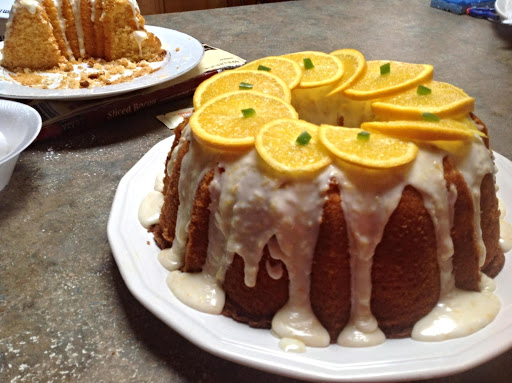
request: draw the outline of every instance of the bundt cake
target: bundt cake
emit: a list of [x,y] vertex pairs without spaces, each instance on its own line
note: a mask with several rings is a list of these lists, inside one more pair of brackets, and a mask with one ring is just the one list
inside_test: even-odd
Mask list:
[[[365,81],[377,86],[381,76],[386,76],[386,63],[378,62],[381,73],[374,74],[375,63],[362,60],[354,68],[345,70],[354,73],[363,68],[357,76],[336,77],[330,84],[295,88],[292,92],[292,103],[301,119],[309,119],[323,126],[310,130],[310,143],[292,142],[293,146],[315,145],[327,154],[328,162],[308,174],[279,171],[260,149],[258,138],[269,126],[298,121],[303,126],[313,126],[293,116],[267,123],[256,132],[255,144],[229,148],[202,132],[208,114],[218,106],[219,114],[211,119],[212,129],[222,129],[228,118],[222,99],[238,97],[237,93],[252,92],[268,99],[273,97],[251,89],[229,92],[197,106],[191,120],[178,127],[166,161],[164,182],[142,202],[139,211],[140,223],[151,232],[162,251],[158,257],[170,271],[167,283],[177,298],[187,305],[207,313],[222,314],[255,327],[270,328],[276,337],[297,339],[310,346],[325,347],[331,343],[360,347],[381,344],[386,338],[411,337],[420,340],[441,340],[468,335],[490,323],[500,309],[500,300],[493,292],[493,280],[505,263],[504,250],[500,248],[500,218],[495,186],[495,169],[486,126],[472,113],[474,100],[457,88],[457,107],[446,90],[441,106],[436,109],[422,95],[440,88],[432,79],[432,67],[426,66],[408,80],[400,79],[402,87],[391,78],[385,80],[389,91],[370,92],[361,90]],[[415,148],[406,163],[383,166],[336,155],[336,150],[349,150],[341,145],[330,152],[323,147],[326,131],[354,133],[354,142],[345,145],[356,148],[355,156],[364,156],[366,142],[378,139],[386,124],[394,128],[406,125],[406,129],[391,129],[382,135]],[[380,117],[374,104],[396,104],[405,97],[419,97],[425,104],[415,105],[423,119],[416,119],[410,108],[406,111],[410,122]],[[457,129],[440,128],[451,119],[461,124]],[[440,317],[454,326],[436,327]],[[308,61],[299,59],[301,71],[308,71]],[[208,86],[226,87],[212,78]],[[391,61],[391,71],[403,64]],[[349,120],[351,129],[339,127]],[[203,90],[197,88],[194,104]],[[261,64],[259,70],[269,71],[270,67]],[[400,116],[405,106],[401,105],[395,115]],[[432,109],[443,118],[422,109]],[[259,108],[251,114],[261,116]],[[453,304],[460,309],[449,312]]]
[[81,59],[92,58],[104,59],[108,61],[124,58],[134,61],[146,60],[154,61],[162,58],[163,52],[159,39],[145,29],[145,23],[135,0],[15,0],[8,19],[1,65],[8,69],[25,68],[36,70],[52,69],[61,63],[74,62]]

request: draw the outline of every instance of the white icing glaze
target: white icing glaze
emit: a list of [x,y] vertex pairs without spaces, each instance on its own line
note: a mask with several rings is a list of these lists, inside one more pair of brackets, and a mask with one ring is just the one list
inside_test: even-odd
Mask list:
[[144,198],[139,207],[138,213],[138,217],[139,221],[144,228],[148,228],[153,225],[159,222],[160,212],[164,202],[164,197],[162,193],[157,191],[152,191]]
[[500,219],[500,246],[504,253],[509,252],[512,248],[512,225],[508,222],[502,219]]
[[35,14],[39,3],[37,0],[21,0],[19,3],[20,6],[28,10],[31,14]]
[[[175,237],[172,246],[174,252],[184,257],[185,248],[188,237],[188,227],[192,206],[193,198],[190,197],[194,195],[200,181],[207,172],[209,168],[206,156],[200,156],[200,150],[194,148],[199,144],[192,140],[189,151],[182,161],[182,172],[189,175],[185,178],[181,177],[179,181],[179,195],[180,203],[178,212]],[[183,135],[186,136],[187,132],[183,131]],[[187,154],[197,152],[197,155],[191,154]]]
[[84,38],[84,34],[82,24],[82,20],[80,4],[80,0],[69,0],[72,7],[73,12],[75,20],[75,24],[79,45],[80,54],[83,59],[86,56]]
[[279,341],[279,346],[283,351],[287,352],[302,353],[306,351],[306,345],[301,341],[296,339],[290,338],[288,338],[284,337],[286,338],[281,338]]
[[505,204],[503,202],[500,198],[498,198],[498,202],[500,213],[500,219],[504,219],[506,215],[507,211],[506,210]]
[[97,0],[89,0],[90,5],[91,9],[91,20],[94,24],[95,20],[96,22],[95,18],[95,14],[96,8],[95,1]]
[[157,257],[161,265],[168,270],[172,271],[180,269],[183,265],[183,261],[181,256],[174,253],[170,247],[159,252]]
[[418,190],[422,194],[424,205],[431,217],[434,225],[437,245],[437,253],[441,279],[441,295],[445,294],[453,288],[454,284],[454,278],[452,272],[452,256],[454,251],[453,244],[450,233],[451,224],[453,220],[453,210],[455,201],[453,188],[448,192],[443,170],[443,161],[444,153],[433,146],[423,148],[418,155],[417,159],[414,163],[413,168],[417,171],[411,171],[408,182]]
[[469,335],[483,328],[493,320],[499,311],[501,303],[498,297],[494,295],[495,285],[493,280],[483,274],[481,274],[481,292],[466,291],[455,288],[442,297],[435,308],[430,313],[415,324],[411,337],[416,340],[425,341],[439,341],[457,338]]
[[156,191],[163,192],[164,188],[164,183],[163,181],[166,173],[162,172],[156,177],[154,187],[155,192]]
[[[209,187],[210,199],[209,244],[205,263],[201,272],[192,274],[173,271],[168,281],[171,290],[184,303],[205,312],[221,313],[224,297],[222,286],[226,271],[236,253],[244,260],[244,281],[247,286],[254,287],[264,247],[268,246],[271,257],[281,261],[289,276],[289,300],[275,315],[272,321],[272,332],[282,339],[291,338],[312,347],[326,347],[330,341],[329,335],[313,313],[309,297],[311,268],[326,192],[332,179],[338,184],[348,233],[351,274],[352,307],[350,320],[336,340],[341,346],[364,347],[383,343],[385,337],[371,311],[372,275],[373,254],[380,241],[389,218],[399,204],[404,187],[411,185],[420,193],[435,229],[441,295],[439,303],[415,328],[416,336],[423,339],[446,339],[470,334],[489,323],[499,309],[499,301],[485,285],[482,292],[468,292],[455,289],[452,263],[453,245],[450,233],[453,222],[457,191],[454,185],[448,186],[444,178],[443,159],[449,153],[471,192],[475,208],[473,236],[479,248],[480,264],[486,259],[480,224],[480,185],[485,174],[495,174],[491,155],[480,137],[475,137],[471,142],[446,149],[439,145],[421,144],[417,158],[410,164],[399,169],[373,171],[337,161],[311,179],[289,181],[262,170],[256,150],[230,155],[200,146],[187,126],[168,163],[167,174],[171,173],[179,148],[189,141],[189,150],[182,160],[179,187],[180,204],[177,217],[176,236],[169,254],[158,256],[162,263],[182,264],[184,258],[193,199],[198,186],[207,172],[214,170],[214,177]],[[373,118],[368,103],[342,99],[338,96],[326,101],[342,105],[334,115],[325,106],[315,106],[318,119],[337,119],[340,112],[345,120],[357,124],[362,120]],[[296,102],[298,106],[316,97],[315,93],[329,90],[298,90]],[[282,265],[272,266],[267,262],[264,267],[273,279],[280,279],[284,272]],[[458,330],[436,329],[440,317],[444,323],[452,322]],[[484,314],[471,313],[471,304],[477,304]],[[460,309],[461,315],[453,315],[453,308]],[[484,275],[482,284],[489,283]]]
[[369,331],[361,331],[357,325],[351,320],[343,329],[340,334],[337,340],[337,343],[342,346],[349,347],[368,347],[378,345],[383,343],[386,339],[384,334],[378,327],[374,326],[374,329]]
[[481,266],[485,263],[486,249],[483,241],[480,223],[480,189],[482,181],[485,175],[491,173],[495,176],[495,170],[490,151],[483,145],[474,145],[466,145],[464,151],[455,157],[457,168],[464,178],[473,198],[474,216],[474,221],[475,232],[473,233],[479,253],[479,265]]
[[62,34],[62,38],[63,38],[66,46],[66,50],[69,57],[73,59],[74,59],[74,56],[68,39],[66,33],[66,21],[63,15],[62,10],[62,1],[64,0],[53,0],[55,6],[57,10],[58,18],[59,23]]
[[183,273],[180,271],[171,271],[167,279],[167,284],[176,297],[183,303],[199,311],[211,314],[220,314],[224,305],[225,299],[224,292],[215,278],[206,273]]
[[134,20],[136,24],[137,29],[140,29],[141,27],[137,15],[140,14],[140,10],[136,0],[127,0],[127,1],[130,6],[131,7],[134,18]]
[[133,32],[132,31],[132,36],[133,36],[138,45],[139,50],[139,54],[142,55],[142,42],[148,38],[148,36],[146,32],[144,31],[138,30]]
[[272,266],[269,260],[267,260],[265,265],[268,275],[275,280],[276,280],[280,279],[283,275],[283,268],[281,264],[280,263],[273,265]]

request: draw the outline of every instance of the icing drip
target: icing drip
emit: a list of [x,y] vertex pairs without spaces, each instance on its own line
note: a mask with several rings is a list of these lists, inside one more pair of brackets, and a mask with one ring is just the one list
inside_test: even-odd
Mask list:
[[55,5],[57,9],[58,17],[58,19],[62,34],[62,38],[63,38],[66,46],[66,50],[68,55],[71,59],[74,59],[74,57],[70,44],[66,35],[66,21],[62,13],[62,1],[64,0],[53,0]]
[[437,245],[437,254],[440,271],[441,297],[453,288],[455,282],[452,272],[452,258],[454,251],[453,242],[451,238],[450,231],[453,220],[453,212],[456,194],[453,189],[447,190],[446,182],[444,178],[443,165],[443,158],[445,153],[433,147],[427,147],[419,152],[409,179],[409,184],[413,186],[422,194],[424,205],[431,217],[434,226]]
[[497,314],[501,306],[501,302],[497,296],[493,294],[495,287],[495,282],[484,274],[481,273],[480,292],[466,291],[455,288],[451,291],[443,296],[435,308],[426,316],[417,322],[413,329],[411,337],[416,340],[425,341],[439,341],[457,338],[469,335],[481,329],[491,322]]
[[144,31],[135,31],[133,32],[132,33],[132,37],[133,36],[138,45],[139,51],[139,53],[142,57],[142,42],[148,38],[148,36],[146,32]]
[[[190,147],[189,151],[184,157],[182,161],[182,172],[188,175],[188,178],[180,177],[179,184],[179,196],[180,202],[177,219],[176,228],[176,234],[172,245],[173,253],[180,254],[184,257],[185,249],[188,237],[188,228],[193,201],[194,199],[190,196],[194,196],[200,181],[209,169],[208,162],[208,158],[204,155],[200,155],[201,151],[196,148],[197,144],[193,138],[190,142]],[[189,136],[190,130],[183,131],[184,139]]]
[[183,273],[180,271],[171,271],[167,279],[167,284],[176,297],[185,304],[199,311],[211,314],[221,314],[225,300],[224,292],[215,278],[207,273]]
[[95,12],[96,8],[95,1],[97,0],[89,0],[91,11],[91,20],[94,24],[95,20]]
[[502,219],[500,221],[500,241],[499,239],[500,246],[504,253],[509,252],[512,248],[512,225],[508,222]]
[[132,10],[133,15],[135,24],[136,24],[137,29],[141,29],[141,27],[137,15],[140,14],[140,10],[136,0],[129,0],[127,1],[130,6]]
[[377,322],[371,312],[370,304],[372,283],[371,274],[374,252],[382,237],[388,219],[399,203],[404,185],[404,181],[399,174],[394,174],[389,173],[389,177],[382,177],[382,173],[376,173],[358,168],[345,166],[342,172],[337,169],[331,171],[340,186],[342,207],[347,225],[349,244],[351,271],[352,306],[350,323],[342,332],[338,338],[338,343],[347,346],[357,345],[362,346],[378,344],[385,340],[385,336],[378,328]]
[[271,265],[270,261],[268,259],[266,262],[266,269],[269,276],[275,280],[277,280],[281,278],[283,274],[283,269],[281,265],[282,264]]
[[289,338],[281,338],[279,342],[279,346],[283,351],[287,352],[302,353],[306,351],[306,345],[302,342],[300,340]]
[[173,253],[171,248],[167,248],[159,252],[158,257],[158,259],[161,265],[165,268],[170,271],[178,270],[179,269],[183,266],[183,262],[182,257],[174,253]]
[[164,197],[162,193],[158,191],[151,192],[144,198],[139,207],[138,214],[139,223],[146,229],[153,225],[159,222],[160,212],[164,202]]
[[479,252],[479,264],[480,268],[485,263],[486,249],[483,241],[480,223],[480,189],[483,178],[487,174],[495,174],[494,167],[492,160],[491,154],[479,137],[473,141],[472,145],[466,145],[463,151],[459,152],[455,157],[456,167],[464,178],[473,198],[474,215],[473,224],[475,228],[474,236],[476,240],[476,244]]
[[22,7],[28,10],[31,14],[35,14],[39,3],[37,0],[21,0],[19,4]]
[[500,213],[500,219],[504,219],[506,215],[506,209],[505,205],[501,199],[499,198],[498,197],[498,202]]
[[156,177],[154,186],[154,190],[156,191],[163,192],[164,188],[164,185],[163,180],[165,176],[165,173],[162,172]]
[[80,3],[81,0],[70,0],[70,4],[71,4],[74,15],[77,34],[79,44],[79,48],[81,57],[85,57],[86,56],[84,39],[84,34],[82,24],[81,12]]

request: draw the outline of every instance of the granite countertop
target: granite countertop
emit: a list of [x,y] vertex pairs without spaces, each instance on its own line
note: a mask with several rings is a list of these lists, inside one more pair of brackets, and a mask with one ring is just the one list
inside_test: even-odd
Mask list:
[[[7,382],[239,382],[288,382],[292,379],[245,367],[214,356],[198,348],[167,326],[142,306],[127,289],[114,260],[107,238],[106,228],[114,193],[122,176],[156,143],[169,136],[171,132],[154,116],[191,105],[191,98],[163,104],[85,131],[69,133],[60,137],[36,143],[22,153],[10,183],[0,194],[0,382]],[[231,52],[248,60],[295,51],[310,50],[329,51],[349,47],[362,51],[368,59],[386,58],[400,61],[423,62],[435,65],[435,78],[457,85],[476,98],[476,113],[490,127],[492,148],[512,160],[511,108],[512,92],[512,27],[429,8],[429,0],[359,1],[316,0],[279,3],[150,16],[146,17],[147,24],[175,29],[191,35],[201,41]],[[477,367],[450,377],[431,381],[456,382],[470,381],[504,382],[512,377],[512,350]]]

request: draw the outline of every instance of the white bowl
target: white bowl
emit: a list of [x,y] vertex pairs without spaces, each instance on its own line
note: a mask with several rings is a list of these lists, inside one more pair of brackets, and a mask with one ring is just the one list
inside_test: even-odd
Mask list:
[[0,191],[8,184],[20,153],[30,145],[35,139],[41,130],[42,122],[41,118],[37,111],[31,107],[21,103],[4,100],[0,100]]

